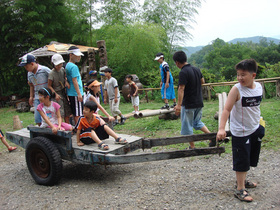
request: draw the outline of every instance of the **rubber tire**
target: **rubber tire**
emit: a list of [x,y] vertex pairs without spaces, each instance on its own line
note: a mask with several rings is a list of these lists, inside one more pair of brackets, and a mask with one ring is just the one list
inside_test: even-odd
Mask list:
[[36,137],[28,142],[26,149],[25,156],[27,165],[30,173],[37,184],[41,185],[45,185],[49,186],[57,184],[60,179],[62,170],[62,163],[61,156],[57,148],[53,142],[47,138],[43,137]]

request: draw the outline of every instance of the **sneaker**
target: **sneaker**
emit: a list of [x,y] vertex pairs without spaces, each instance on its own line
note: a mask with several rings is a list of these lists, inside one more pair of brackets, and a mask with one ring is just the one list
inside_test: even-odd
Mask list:
[[127,118],[125,117],[121,117],[121,120],[120,125],[123,125],[125,121]]
[[174,104],[169,107],[174,108],[177,104],[175,102]]
[[113,122],[113,126],[117,125],[118,124],[120,123],[116,120],[116,121]]
[[170,109],[169,104],[165,104],[162,108],[161,106],[161,109],[165,109],[169,110]]
[[131,112],[134,114],[137,112],[133,111]]

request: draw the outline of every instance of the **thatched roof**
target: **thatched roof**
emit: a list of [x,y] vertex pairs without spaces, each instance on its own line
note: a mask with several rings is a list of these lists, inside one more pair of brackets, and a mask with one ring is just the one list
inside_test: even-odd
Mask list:
[[83,60],[87,60],[88,54],[87,56],[88,50],[89,49],[93,49],[98,52],[98,48],[86,46],[70,44],[61,43],[54,41],[53,41],[48,45],[44,46],[33,51],[29,52],[29,54],[31,54],[35,56],[38,62],[48,66],[51,68],[52,67],[51,60],[51,56],[57,53],[61,54],[64,58],[67,58],[68,57],[68,53],[67,51],[70,46],[75,46],[77,47],[84,53]]

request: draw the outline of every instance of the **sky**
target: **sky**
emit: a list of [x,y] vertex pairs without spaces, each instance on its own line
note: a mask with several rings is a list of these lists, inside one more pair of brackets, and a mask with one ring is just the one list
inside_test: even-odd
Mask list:
[[185,46],[204,46],[209,44],[215,39],[219,38],[227,42],[237,38],[244,38],[256,36],[272,37],[280,39],[280,0],[203,0],[201,6],[201,7],[197,9],[199,14],[195,16],[196,23],[192,24],[193,30],[188,31],[193,35],[193,40],[186,40]]

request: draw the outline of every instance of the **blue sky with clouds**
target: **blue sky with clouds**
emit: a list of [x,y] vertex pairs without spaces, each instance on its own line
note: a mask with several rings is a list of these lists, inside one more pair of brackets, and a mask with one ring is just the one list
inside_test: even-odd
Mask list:
[[194,29],[189,32],[193,35],[193,40],[186,40],[185,46],[192,46],[207,45],[217,38],[222,39],[227,42],[235,38],[243,38],[255,36],[259,36],[272,37],[280,39],[280,0],[204,0],[201,6],[198,10],[199,15],[196,15],[195,19],[197,23],[192,25]]

